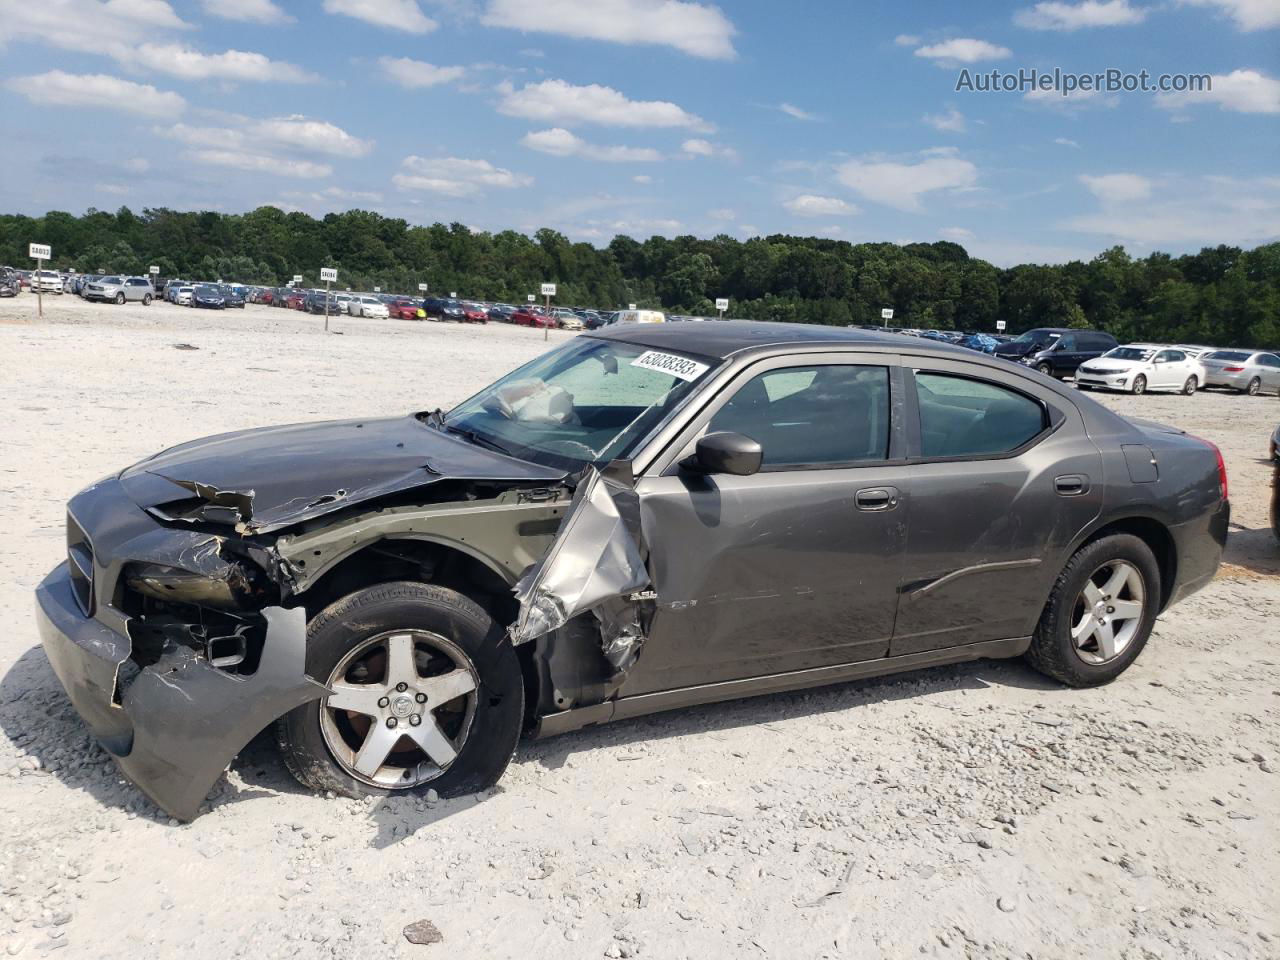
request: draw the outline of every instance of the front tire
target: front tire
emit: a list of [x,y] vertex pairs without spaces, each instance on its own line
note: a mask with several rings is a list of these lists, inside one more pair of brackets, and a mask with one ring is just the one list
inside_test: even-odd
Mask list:
[[1052,369],[1051,365],[1045,362],[1037,363],[1036,369],[1041,373],[1047,375],[1052,375]]
[[1025,657],[1039,671],[1073,688],[1107,684],[1119,676],[1142,652],[1159,610],[1161,576],[1153,552],[1141,539],[1129,534],[1110,534],[1077,550],[1057,579]]
[[122,293],[118,293],[115,295],[114,302],[118,305],[123,305],[126,301],[125,295]]
[[491,787],[502,776],[514,753],[523,723],[523,681],[517,655],[501,628],[477,604],[453,590],[415,582],[391,582],[361,590],[331,604],[308,624],[307,673],[334,691],[330,696],[300,706],[277,721],[277,739],[287,768],[305,786],[354,798],[435,791],[443,797],[472,793]]
[[1135,376],[1135,378],[1131,386],[1131,392],[1135,395],[1140,395],[1145,393],[1147,384],[1146,378],[1142,375]]

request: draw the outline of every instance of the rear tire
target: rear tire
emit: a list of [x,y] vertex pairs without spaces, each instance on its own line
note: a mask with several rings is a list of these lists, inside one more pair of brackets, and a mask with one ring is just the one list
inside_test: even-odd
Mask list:
[[1147,384],[1146,378],[1142,375],[1138,375],[1134,380],[1131,386],[1131,392],[1135,395],[1140,395],[1145,393]]
[[1250,396],[1257,396],[1261,390],[1261,382],[1259,378],[1255,377],[1249,383],[1245,392]]
[[1186,381],[1183,386],[1182,391],[1183,395],[1192,396],[1197,392],[1198,386],[1198,380],[1196,376],[1192,374]]
[[149,294],[143,296],[142,303],[145,306],[151,306],[152,298],[150,294]]
[[[372,721],[357,711],[330,709],[328,697],[300,706],[277,721],[277,740],[285,763],[293,776],[306,786],[355,798],[422,793],[431,788],[443,797],[472,793],[491,787],[499,780],[514,755],[523,723],[524,700],[523,679],[517,655],[501,628],[473,601],[454,591],[428,584],[407,581],[381,584],[351,594],[331,604],[308,624],[307,674],[331,686],[342,681],[349,692],[354,684],[350,657],[381,636],[414,634],[413,655],[418,661],[444,653],[479,680],[470,690],[453,696],[436,696],[434,687],[419,708],[391,689],[388,717]],[[391,716],[398,717],[402,735],[374,773],[362,778],[354,768],[365,739],[371,740],[375,726],[394,726]],[[456,755],[442,764],[417,745],[416,735],[428,729],[442,731]],[[352,753],[340,761],[333,749],[346,750],[347,743],[333,739],[340,735],[349,737]],[[388,644],[382,682],[390,683],[391,648]],[[422,689],[439,675],[427,669]],[[408,725],[414,711],[420,714],[421,724]],[[396,770],[404,764],[402,787]],[[432,701],[444,708],[438,715]]]
[[[1075,553],[1057,578],[1025,657],[1036,670],[1074,688],[1107,684],[1119,676],[1142,652],[1159,610],[1161,579],[1155,557],[1144,541],[1130,534],[1112,534],[1088,544]],[[1099,597],[1100,610],[1112,628],[1117,648],[1113,656],[1106,657],[1088,618],[1090,607],[1086,595]],[[1122,566],[1137,575],[1136,585],[1122,584],[1122,590],[1112,594],[1105,591],[1112,574]],[[1121,611],[1134,602],[1142,607],[1136,616],[1127,617]],[[1130,620],[1137,621],[1126,637],[1126,628]]]

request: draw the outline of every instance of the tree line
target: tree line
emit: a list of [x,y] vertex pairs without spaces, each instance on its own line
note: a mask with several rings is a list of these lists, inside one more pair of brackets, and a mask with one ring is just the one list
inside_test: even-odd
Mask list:
[[83,272],[144,273],[154,263],[162,276],[279,285],[300,273],[307,285],[317,285],[320,266],[336,266],[342,287],[414,292],[426,281],[432,292],[519,303],[544,281],[558,283],[557,304],[614,308],[631,303],[678,313],[714,315],[714,298],[729,297],[731,317],[828,324],[879,324],[883,307],[894,308],[894,325],[992,332],[1001,319],[1012,333],[1038,326],[1105,328],[1119,339],[1280,347],[1280,242],[1249,250],[1223,245],[1176,257],[1160,252],[1136,259],[1117,245],[1084,262],[998,268],[951,242],[892,244],[777,235],[747,239],[655,236],[643,241],[619,235],[603,248],[570,240],[556,230],[482,232],[457,223],[420,226],[359,209],[320,218],[266,206],[244,214],[146,209],[137,215],[125,206],[113,213],[91,209],[81,216],[55,211],[38,218],[0,214],[0,263],[25,267],[28,242],[51,244],[55,267]]

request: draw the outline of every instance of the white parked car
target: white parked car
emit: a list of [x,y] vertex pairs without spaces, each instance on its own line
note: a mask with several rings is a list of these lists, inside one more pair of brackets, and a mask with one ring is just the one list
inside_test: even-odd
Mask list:
[[1280,392],[1280,357],[1273,353],[1250,350],[1216,350],[1201,356],[1200,361],[1205,368],[1205,386],[1227,387],[1253,396],[1263,392]]
[[188,306],[191,304],[194,294],[194,286],[184,285],[177,288],[174,298],[174,302],[179,305]]
[[367,318],[389,318],[389,312],[386,304],[374,296],[360,296],[352,298],[350,309],[351,315]]
[[1148,389],[1173,390],[1192,396],[1201,385],[1201,368],[1198,361],[1184,349],[1151,344],[1131,344],[1114,348],[1096,359],[1088,360],[1076,370],[1075,384],[1083,389],[1096,388],[1119,390],[1139,394],[1145,393]]
[[63,278],[58,272],[49,270],[36,270],[31,273],[30,282],[30,288],[32,292],[40,291],[46,293],[55,293],[59,295],[63,293]]
[[113,302],[117,304],[123,304],[128,301],[140,302],[145,305],[149,305],[154,297],[154,290],[148,278],[140,277],[104,276],[85,285],[84,296],[85,300],[96,301]]

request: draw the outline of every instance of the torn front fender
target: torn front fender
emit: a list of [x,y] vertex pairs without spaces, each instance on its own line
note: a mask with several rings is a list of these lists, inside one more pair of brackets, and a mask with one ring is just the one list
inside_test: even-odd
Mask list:
[[[519,615],[509,632],[513,644],[525,643],[558,628],[577,615],[649,588],[650,582],[639,542],[637,495],[624,481],[588,466],[555,539],[545,555],[519,581],[514,590],[520,605]],[[610,604],[600,622],[611,626],[614,636],[603,639],[614,649],[619,661],[629,663],[642,637],[630,624],[634,617],[620,614],[615,604]]]

